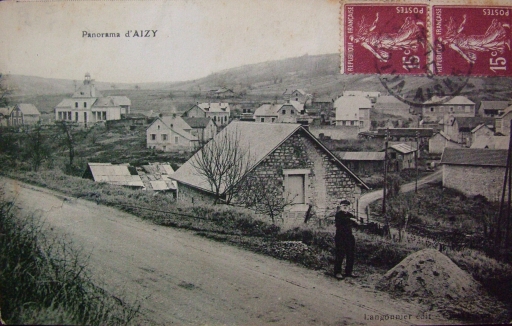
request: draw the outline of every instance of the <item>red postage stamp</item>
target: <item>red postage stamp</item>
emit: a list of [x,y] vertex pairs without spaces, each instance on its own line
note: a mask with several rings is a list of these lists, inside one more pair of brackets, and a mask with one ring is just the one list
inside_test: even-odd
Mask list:
[[432,34],[434,42],[433,65],[433,72],[438,75],[455,75],[466,74],[472,76],[512,76],[511,35],[512,7],[470,6],[459,6],[433,5],[432,10]]
[[427,28],[428,6],[424,4],[397,4],[366,3],[362,4],[344,4],[342,20],[343,38],[343,52],[342,69],[345,74],[391,74],[422,75],[426,73],[428,68],[427,61],[428,54],[427,37]]

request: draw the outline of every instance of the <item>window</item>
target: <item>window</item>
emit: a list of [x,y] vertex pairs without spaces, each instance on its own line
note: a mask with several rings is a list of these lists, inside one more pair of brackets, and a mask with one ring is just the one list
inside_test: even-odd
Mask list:
[[179,142],[179,138],[177,135],[175,138],[175,144],[178,144]]
[[102,113],[102,119],[105,120],[107,119],[107,115],[105,114],[108,112],[104,111]]
[[451,106],[449,109],[450,112],[453,112],[454,110],[453,106],[452,108]]
[[72,112],[70,111],[67,112],[68,114],[67,120],[72,120]]
[[308,187],[308,176],[311,170],[307,169],[287,169],[282,171],[285,178],[284,182],[285,188],[285,192],[284,196],[294,204],[308,204],[308,195],[307,191]]
[[75,108],[78,108],[78,102],[75,102]]
[[87,108],[87,102],[84,102],[84,108]]
[[271,120],[271,122],[275,122],[275,118],[273,117]]
[[286,110],[282,110],[282,114],[285,115],[286,114]]
[[58,120],[62,120],[62,112],[59,111],[58,114]]
[[265,122],[265,119],[264,118],[260,118],[260,122]]
[[430,112],[434,112],[434,108],[432,106],[430,109]]
[[157,129],[160,130],[160,125],[157,125]]
[[355,121],[351,121],[350,124],[350,125],[354,126],[355,125]]
[[345,126],[346,125],[346,121],[342,121],[342,125]]
[[168,139],[168,135],[166,134],[162,134],[161,137],[162,141],[167,141]]
[[213,120],[215,123],[217,119],[216,120],[216,116],[215,117],[214,115]]
[[364,127],[364,121],[360,121],[360,127]]
[[75,112],[75,121],[78,121],[79,120],[79,116],[78,112]]
[[294,114],[294,110],[291,110],[290,114],[291,112],[292,116]]
[[156,134],[152,134],[150,135],[151,139],[152,140],[154,140],[152,141],[156,140]]

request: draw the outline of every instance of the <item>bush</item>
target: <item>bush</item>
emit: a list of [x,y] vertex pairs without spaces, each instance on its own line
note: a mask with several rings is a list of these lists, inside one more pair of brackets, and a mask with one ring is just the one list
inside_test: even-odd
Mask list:
[[12,203],[1,203],[0,208],[0,291],[2,295],[0,304],[3,318],[9,324],[128,324],[138,313],[138,308],[133,308],[126,304],[122,305],[115,298],[93,283],[87,271],[85,262],[81,254],[71,247],[69,243],[63,240],[47,236],[43,225],[36,219],[17,217],[11,213]]

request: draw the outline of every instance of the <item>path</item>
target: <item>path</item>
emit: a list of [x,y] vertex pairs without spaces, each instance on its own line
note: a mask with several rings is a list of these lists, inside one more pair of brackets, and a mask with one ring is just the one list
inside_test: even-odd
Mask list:
[[[385,294],[351,280],[338,281],[315,271],[196,236],[191,232],[155,225],[118,210],[83,200],[74,199],[58,193],[0,177],[0,187],[6,189],[6,196],[17,196],[16,205],[27,214],[37,211],[58,235],[70,237],[75,245],[85,248],[85,252],[90,254],[89,265],[95,279],[105,282],[107,290],[120,297],[135,296],[148,299],[142,300],[142,307],[150,322],[158,324],[262,325],[266,324],[283,325],[376,325],[445,324],[450,322],[437,315],[429,320],[420,320],[415,317],[425,308],[418,304],[394,299]],[[397,322],[397,320],[370,320],[370,315],[384,316],[389,314],[413,316],[410,320]]]

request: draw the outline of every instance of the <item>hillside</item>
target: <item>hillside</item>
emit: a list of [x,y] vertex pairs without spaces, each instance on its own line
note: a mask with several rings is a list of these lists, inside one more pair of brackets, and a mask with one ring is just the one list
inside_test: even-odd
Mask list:
[[[179,112],[197,101],[207,100],[207,91],[222,87],[232,88],[236,93],[246,94],[230,102],[250,101],[255,104],[264,101],[270,101],[281,98],[282,93],[287,89],[303,89],[310,94],[335,98],[345,90],[379,91],[388,94],[376,75],[340,75],[339,70],[339,54],[326,54],[326,55],[304,56],[249,65],[220,71],[198,80],[162,83],[163,82],[132,84],[113,84],[96,81],[97,88],[107,95],[125,95],[132,99],[134,110],[164,112],[177,108]],[[43,102],[41,108],[45,111],[49,111],[67,94],[71,94],[75,88],[75,82],[71,80],[54,79],[29,76],[5,75],[6,82],[16,89],[13,102],[24,100],[34,104]],[[512,98],[512,78],[471,78],[461,93],[477,103],[481,100],[507,100]],[[402,92],[411,101],[419,88],[423,90],[434,87],[435,80],[425,77],[407,77]],[[83,72],[78,72],[76,83],[80,85]],[[40,99],[41,96],[56,97],[50,101]]]

